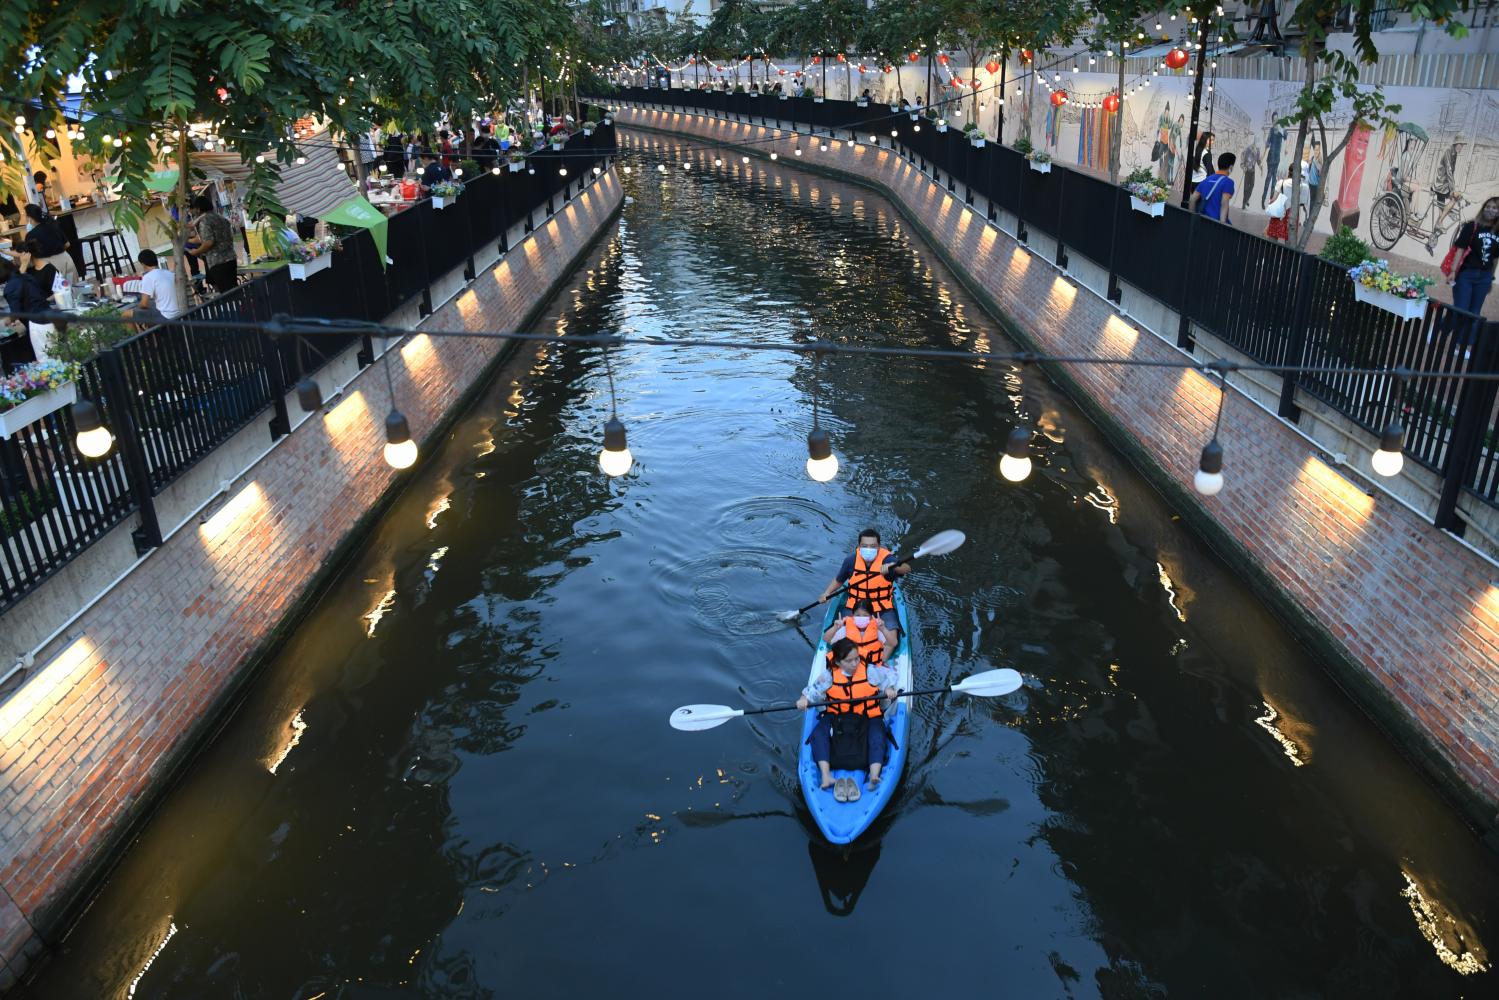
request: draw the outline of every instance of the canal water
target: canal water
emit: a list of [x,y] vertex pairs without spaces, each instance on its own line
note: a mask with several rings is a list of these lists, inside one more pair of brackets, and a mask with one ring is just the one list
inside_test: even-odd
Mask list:
[[[721,350],[630,347],[613,352],[619,406],[638,465],[621,481],[602,477],[596,458],[611,399],[599,350],[526,350],[436,451],[131,848],[25,997],[330,997],[812,996],[834,989],[1020,997],[1474,997],[1499,993],[1489,951],[1499,933],[1499,863],[1270,615],[1050,384],[1010,366]],[[547,312],[545,330],[777,341],[818,337],[873,344],[1006,349],[1001,334],[880,197],[779,164],[726,162],[628,135],[630,205]],[[694,735],[670,730],[666,717],[681,703],[772,704],[793,700],[808,671],[808,635],[775,615],[815,598],[865,525],[900,543],[959,527],[968,544],[908,578],[920,687],[1002,665],[1025,672],[1027,687],[1000,701],[931,698],[916,703],[908,770],[888,813],[849,851],[825,846],[801,803],[794,767],[800,723],[794,713],[760,716]],[[1019,486],[1000,479],[995,465],[1016,414],[1042,430],[1037,471]],[[814,485],[803,471],[814,391],[843,466],[834,482]]]

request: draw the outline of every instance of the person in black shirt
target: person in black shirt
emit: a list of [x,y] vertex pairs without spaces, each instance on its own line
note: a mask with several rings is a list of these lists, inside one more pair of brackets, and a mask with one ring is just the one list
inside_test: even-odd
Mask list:
[[421,154],[424,166],[421,176],[420,183],[424,194],[430,194],[431,188],[437,184],[451,179],[453,175],[449,169],[441,163],[437,153],[429,149]]
[[1496,262],[1499,262],[1499,196],[1485,201],[1476,217],[1461,226],[1454,240],[1453,246],[1464,252],[1461,263],[1450,279],[1453,287],[1453,304],[1456,308],[1475,314],[1480,314],[1485,300],[1494,282]]
[[59,272],[55,266],[49,263],[40,253],[40,249],[35,239],[26,239],[21,246],[21,254],[18,260],[18,267],[24,275],[35,283],[44,297],[50,298]]
[[73,283],[79,281],[79,274],[75,263],[67,252],[69,244],[59,224],[36,204],[28,204],[25,208],[25,213],[32,227],[28,234],[28,238],[36,241],[40,255]]
[[[32,280],[25,276],[12,260],[0,256],[0,286],[10,313],[40,313],[50,310],[50,303]],[[39,361],[46,358],[47,341],[54,329],[50,324],[38,323],[13,318],[12,323],[23,330],[29,331],[34,354]]]

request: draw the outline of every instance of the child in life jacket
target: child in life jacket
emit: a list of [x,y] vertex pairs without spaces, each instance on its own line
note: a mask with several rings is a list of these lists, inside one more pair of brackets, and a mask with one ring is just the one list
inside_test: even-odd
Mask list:
[[871,601],[862,598],[856,601],[852,610],[837,618],[824,634],[824,641],[831,645],[837,638],[846,637],[855,641],[867,663],[871,665],[882,665],[889,662],[893,656],[897,638],[886,626],[882,619],[874,615]]

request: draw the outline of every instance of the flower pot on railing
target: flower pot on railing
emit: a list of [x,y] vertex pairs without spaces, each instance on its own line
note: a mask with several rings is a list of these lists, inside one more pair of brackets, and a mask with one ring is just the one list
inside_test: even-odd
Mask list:
[[818,96],[813,98],[814,102],[819,104],[824,103],[824,97]]
[[305,261],[291,261],[288,266],[292,280],[306,281],[310,276],[331,267],[331,254],[325,253]]
[[594,128],[590,125],[583,128],[583,134],[586,136],[592,136],[594,132]]
[[[0,438],[9,438],[26,426],[37,422],[47,415],[74,403],[77,398],[76,382],[68,381],[53,389],[43,390],[0,412]],[[13,375],[5,381],[14,380],[31,366],[23,366]]]
[[1130,195],[1131,206],[1134,210],[1153,217],[1162,217],[1164,213],[1165,201],[1159,201],[1153,202],[1144,200],[1138,197]]
[[940,119],[936,124],[936,131],[940,133],[944,133],[948,131],[948,126],[946,122]]
[[1404,320],[1419,319],[1424,316],[1429,299],[1424,296],[1417,298],[1409,298],[1367,287],[1355,281],[1354,290],[1356,300],[1386,311]]
[[513,160],[508,163],[508,168],[510,172],[518,172],[524,168],[524,162],[520,160]]
[[899,112],[900,108],[898,103],[893,103],[888,105],[890,111],[894,113]]
[[562,152],[565,146],[565,140],[553,140],[551,144],[553,151]]
[[918,120],[918,113],[912,111],[909,115],[910,120],[914,122]]
[[1028,163],[1031,170],[1045,174],[1051,173],[1052,164],[1050,160],[1040,161],[1032,159],[1028,159]]
[[869,106],[869,102],[863,99],[859,99],[855,101],[857,107],[863,108],[867,108]]
[[784,101],[788,100],[790,95],[786,93],[780,93],[778,96],[779,100]]

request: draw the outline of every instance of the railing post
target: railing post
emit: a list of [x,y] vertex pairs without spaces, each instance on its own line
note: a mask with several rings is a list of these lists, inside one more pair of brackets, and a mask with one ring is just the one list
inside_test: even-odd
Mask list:
[[118,348],[109,348],[99,353],[99,365],[106,397],[114,403],[108,409],[116,423],[113,430],[125,467],[126,475],[140,515],[140,525],[131,532],[137,555],[142,555],[163,543],[162,535],[154,505],[151,480],[132,413],[133,397],[125,380],[124,365]]
[[[1302,252],[1298,263],[1297,274],[1286,355],[1280,361],[1287,365],[1299,365],[1305,350],[1307,324],[1309,315],[1314,261],[1312,255]],[[1301,412],[1294,399],[1299,377],[1295,371],[1288,371],[1283,375],[1281,391],[1277,412],[1279,416],[1294,423],[1298,422]]]
[[1195,272],[1193,267],[1192,248],[1198,220],[1198,213],[1192,212],[1189,219],[1188,233],[1185,250],[1182,260],[1182,276],[1181,295],[1179,305],[1179,323],[1177,347],[1190,353],[1195,348],[1195,341],[1191,333],[1191,323],[1188,305],[1192,278]]
[[[1437,527],[1462,537],[1466,526],[1457,513],[1457,501],[1463,488],[1469,481],[1482,453],[1483,438],[1499,387],[1495,381],[1470,379],[1463,382],[1457,405],[1451,440],[1443,465],[1443,480],[1434,521]],[[1499,333],[1491,323],[1485,331],[1485,321],[1475,316],[1471,324],[1472,355],[1468,372],[1492,371],[1499,360],[1499,342],[1495,338]],[[1454,343],[1452,350],[1461,350],[1460,346]]]
[[285,398],[286,388],[280,363],[279,335],[273,336],[272,331],[282,328],[279,317],[266,324],[266,328],[256,334],[261,342],[263,359],[267,374],[269,394],[273,412],[269,425],[270,436],[273,441],[290,433],[290,420]]
[[1057,242],[1055,264],[1065,270],[1069,263],[1069,259],[1066,253],[1063,232],[1063,221],[1066,204],[1065,191],[1065,179],[1069,171],[1063,168],[1058,174],[1059,195],[1058,200],[1058,212],[1056,225],[1054,230]]
[[1117,242],[1120,220],[1124,210],[1123,202],[1124,198],[1120,188],[1113,186],[1113,207],[1108,267],[1108,284],[1106,298],[1122,308],[1122,287],[1120,283],[1117,268]]

